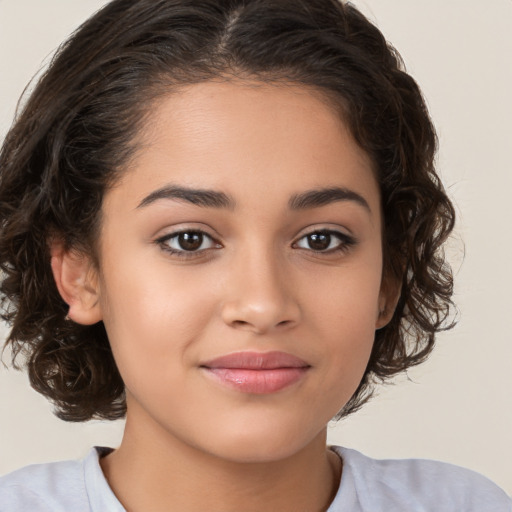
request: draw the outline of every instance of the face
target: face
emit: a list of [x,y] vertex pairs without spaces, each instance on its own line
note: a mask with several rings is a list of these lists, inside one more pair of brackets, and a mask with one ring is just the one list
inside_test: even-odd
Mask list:
[[368,157],[358,148],[335,111],[313,91],[297,86],[213,82],[194,85],[159,101],[141,138],[138,153],[119,183],[105,195],[100,243],[99,307],[127,393],[128,424],[149,426],[158,436],[234,461],[261,461],[287,457],[323,435],[327,423],[352,396],[365,370],[386,298],[381,288],[382,262],[379,191]]

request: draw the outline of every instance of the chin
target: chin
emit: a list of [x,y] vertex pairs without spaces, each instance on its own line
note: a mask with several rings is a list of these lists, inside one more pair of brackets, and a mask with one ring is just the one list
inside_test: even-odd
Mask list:
[[300,424],[275,426],[270,424],[257,426],[253,421],[252,425],[240,426],[236,428],[225,429],[217,432],[210,430],[208,438],[208,446],[203,445],[203,449],[223,459],[238,463],[266,463],[275,462],[289,458],[303,450],[307,446],[313,443],[326,443],[326,427],[322,428],[317,432],[306,432],[300,428]]
[[220,458],[234,463],[245,464],[258,464],[278,462],[289,458],[299,452],[303,446],[299,445],[291,444],[286,441],[282,441],[278,443],[264,443],[258,444],[236,443],[231,443],[228,445],[215,447],[216,455]]

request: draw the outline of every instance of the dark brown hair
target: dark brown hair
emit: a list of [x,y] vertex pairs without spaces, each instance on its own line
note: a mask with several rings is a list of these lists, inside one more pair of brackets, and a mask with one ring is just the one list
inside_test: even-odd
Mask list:
[[384,279],[401,281],[401,294],[394,316],[387,326],[377,331],[371,357],[360,387],[339,416],[355,411],[371,394],[374,384],[425,360],[433,347],[436,333],[446,327],[451,305],[452,275],[441,248],[454,225],[454,210],[435,171],[436,135],[419,88],[405,71],[399,55],[385,40],[381,32],[351,5],[334,0],[114,0],[89,19],[60,49],[38,83],[5,140],[0,155],[0,253],[2,317],[12,326],[6,343],[12,347],[14,366],[22,355],[33,387],[54,402],[58,417],[72,422],[96,418],[117,419],[125,414],[124,385],[116,367],[103,324],[84,326],[66,320],[67,307],[57,291],[50,267],[49,240],[57,235],[68,247],[94,256],[104,191],[114,183],[136,149],[135,140],[155,99],[179,86],[217,78],[243,77],[268,82],[289,82],[313,87],[337,100],[355,140],[373,159],[380,188],[383,208]]

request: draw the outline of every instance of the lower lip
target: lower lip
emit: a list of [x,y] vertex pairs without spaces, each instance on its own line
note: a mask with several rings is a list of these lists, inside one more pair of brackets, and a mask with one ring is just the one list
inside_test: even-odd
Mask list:
[[208,374],[222,383],[241,392],[257,394],[267,394],[279,391],[299,381],[304,376],[309,367],[291,367],[289,368],[265,369],[260,370],[221,368],[203,368]]

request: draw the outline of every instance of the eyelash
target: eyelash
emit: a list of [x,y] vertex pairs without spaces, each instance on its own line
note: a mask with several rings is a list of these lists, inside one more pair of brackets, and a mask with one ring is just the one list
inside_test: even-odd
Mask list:
[[[176,239],[181,235],[188,234],[200,235],[209,239],[219,248],[220,244],[213,239],[209,234],[201,230],[195,229],[183,230],[172,233],[159,238],[154,242],[164,251],[174,256],[185,259],[195,258],[202,253],[213,248],[198,250],[188,251],[184,249],[179,250],[171,248],[168,244],[171,240]],[[357,244],[357,240],[353,237],[338,231],[327,229],[319,229],[303,235],[294,245],[299,241],[311,236],[320,234],[337,238],[340,242],[337,247],[325,250],[304,249],[319,255],[330,255],[348,252],[351,248]],[[332,240],[329,243],[330,246]]]

